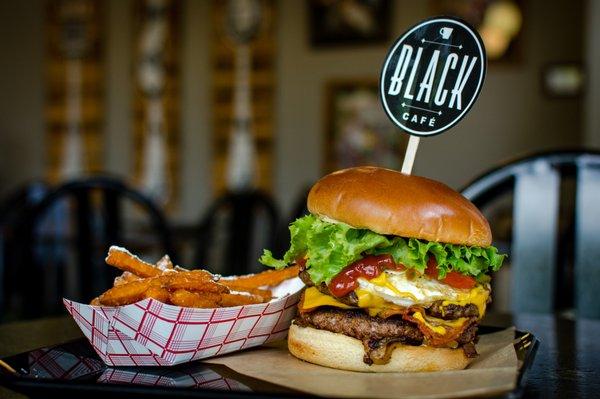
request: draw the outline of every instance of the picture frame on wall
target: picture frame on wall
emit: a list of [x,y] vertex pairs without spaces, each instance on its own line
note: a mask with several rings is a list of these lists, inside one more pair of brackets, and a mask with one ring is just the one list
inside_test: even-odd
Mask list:
[[461,18],[476,28],[484,43],[489,64],[499,65],[506,64],[519,64],[523,58],[523,48],[524,34],[523,23],[525,11],[524,0],[431,0],[431,15],[446,15]]
[[329,82],[326,86],[326,107],[325,124],[326,140],[323,169],[325,173],[349,167],[364,165],[373,165],[400,170],[408,138],[392,124],[383,111],[379,97],[377,79],[368,79],[337,80]]
[[308,7],[310,43],[314,47],[329,47],[353,45],[378,44],[384,44],[390,37],[390,22],[391,0],[308,0]]

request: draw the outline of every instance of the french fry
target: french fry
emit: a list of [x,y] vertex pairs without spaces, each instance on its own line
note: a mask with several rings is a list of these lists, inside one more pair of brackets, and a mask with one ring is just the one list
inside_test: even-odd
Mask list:
[[100,304],[106,306],[120,306],[133,303],[143,299],[146,292],[152,285],[155,285],[159,282],[154,278],[148,278],[127,283],[114,287],[108,290],[99,297]]
[[107,264],[129,272],[140,277],[145,278],[158,276],[162,274],[163,271],[150,264],[145,262],[125,249],[115,246],[111,246],[109,250],[108,255],[105,260]]
[[174,269],[174,266],[168,255],[165,255],[156,263],[156,267],[162,271]]
[[109,250],[106,263],[122,270],[122,275],[115,278],[112,288],[108,290],[98,297],[92,300],[91,304],[97,306],[121,306],[131,304],[146,298],[152,298],[164,303],[185,307],[205,308],[226,307],[269,302],[272,298],[272,291],[265,288],[276,285],[287,279],[295,277],[298,272],[298,267],[294,266],[278,271],[268,271],[252,275],[222,279],[220,275],[215,275],[205,270],[190,270],[175,266],[167,255],[163,256],[155,265],[145,262],[125,249],[113,245]]
[[216,293],[205,292],[201,294],[181,289],[179,289],[170,293],[169,299],[171,303],[177,306],[199,308],[213,308],[218,307],[221,299],[221,295]]
[[218,282],[227,287],[232,291],[237,291],[246,292],[261,298],[263,302],[269,302],[272,298],[272,291],[267,289],[251,288],[243,287],[236,284],[236,280],[221,280]]
[[151,286],[145,291],[144,296],[146,298],[152,298],[159,301],[163,303],[168,303],[170,295],[170,292],[166,289],[162,287],[158,286]]
[[184,289],[190,291],[197,291],[219,293],[228,292],[228,288],[225,286],[214,281],[208,272],[201,270],[193,270],[193,271],[173,273],[161,276],[161,280],[164,286],[171,290],[180,289]]
[[123,272],[120,276],[115,277],[114,281],[113,286],[117,286],[125,284],[132,281],[136,281],[141,279],[141,278],[131,273],[126,271],[127,272]]
[[229,307],[252,304],[263,303],[263,299],[259,296],[251,294],[227,293],[222,295],[220,303],[219,303],[221,307]]
[[223,284],[227,284],[229,283],[234,284],[239,287],[248,288],[257,288],[265,286],[274,286],[280,284],[282,281],[296,277],[299,271],[299,266],[295,265],[279,270],[271,270],[262,272],[257,274],[242,276],[231,278],[226,278],[219,280]]
[[90,303],[90,305],[95,306],[101,306],[101,304],[99,298],[100,297],[97,297],[93,299]]

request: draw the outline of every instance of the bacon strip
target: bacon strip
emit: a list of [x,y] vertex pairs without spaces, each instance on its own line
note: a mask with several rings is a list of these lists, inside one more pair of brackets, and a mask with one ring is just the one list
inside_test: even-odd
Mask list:
[[[459,327],[450,327],[446,325],[440,325],[445,328],[446,332],[445,334],[438,334],[420,320],[413,317],[414,311],[413,313],[404,315],[403,319],[416,324],[425,337],[428,345],[438,347],[448,346],[451,342],[456,341],[469,326],[478,321],[474,318],[469,318]],[[425,315],[424,309],[420,309],[421,315]]]

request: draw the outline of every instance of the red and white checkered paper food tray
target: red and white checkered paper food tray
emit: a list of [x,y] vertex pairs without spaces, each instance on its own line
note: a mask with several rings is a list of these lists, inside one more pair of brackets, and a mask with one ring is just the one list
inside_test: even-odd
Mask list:
[[94,306],[63,299],[64,305],[102,360],[109,366],[169,366],[220,355],[285,338],[296,309],[303,283],[298,277],[284,282],[272,289],[275,298],[268,303],[224,308],[209,309],[187,308],[164,304],[153,299],[146,299],[130,305],[115,307]]

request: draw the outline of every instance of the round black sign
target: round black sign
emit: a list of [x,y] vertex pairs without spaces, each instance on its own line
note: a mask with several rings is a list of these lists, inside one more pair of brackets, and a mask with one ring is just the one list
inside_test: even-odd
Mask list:
[[481,90],[485,75],[487,62],[483,42],[475,30],[462,20],[446,17],[436,17],[422,22],[413,27],[396,41],[386,57],[380,77],[380,95],[386,113],[395,124],[410,134],[418,136],[428,136],[441,133],[453,126],[469,111]]

